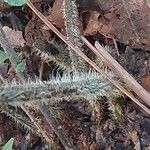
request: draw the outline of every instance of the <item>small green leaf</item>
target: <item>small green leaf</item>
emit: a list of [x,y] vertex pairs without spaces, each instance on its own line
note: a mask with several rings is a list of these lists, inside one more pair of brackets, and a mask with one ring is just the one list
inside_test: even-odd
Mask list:
[[4,1],[13,6],[21,6],[27,3],[27,0],[4,0]]
[[5,52],[0,49],[0,63],[3,63],[7,58],[8,60],[8,58]]
[[16,72],[19,73],[21,73],[25,71],[26,67],[24,63],[19,63],[16,68]]
[[3,146],[2,150],[12,150],[13,142],[14,142],[14,138],[12,138]]

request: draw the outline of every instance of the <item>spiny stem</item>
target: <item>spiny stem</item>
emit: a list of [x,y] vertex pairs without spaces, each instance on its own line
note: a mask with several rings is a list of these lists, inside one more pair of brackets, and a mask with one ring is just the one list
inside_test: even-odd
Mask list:
[[3,86],[0,87],[0,92],[1,90],[0,97],[0,102],[3,103],[16,103],[21,104],[21,102],[26,103],[33,101],[40,101],[43,99],[45,99],[51,103],[51,104],[59,101],[63,99],[68,100],[80,98],[84,98],[88,100],[97,96],[107,96],[107,92],[113,92],[118,91],[105,81],[102,80],[99,75],[95,72],[90,72],[88,73],[78,74],[74,74],[72,77],[69,73],[69,75],[65,75],[60,79],[59,77],[55,79],[51,79],[51,81],[43,82],[39,81],[35,82],[26,82],[23,84],[19,84],[15,83],[11,84],[7,84]]
[[[65,23],[67,36],[68,40],[72,42],[72,43],[78,47],[83,51],[84,51],[82,47],[83,45],[83,44],[80,38],[81,36],[81,26],[82,28],[81,23],[79,17],[76,1],[77,0],[64,0],[63,3],[63,12]],[[87,70],[86,64],[84,60],[79,56],[78,55],[78,54],[73,51],[70,50],[70,56],[72,60],[72,64],[74,72],[75,71],[82,71]]]

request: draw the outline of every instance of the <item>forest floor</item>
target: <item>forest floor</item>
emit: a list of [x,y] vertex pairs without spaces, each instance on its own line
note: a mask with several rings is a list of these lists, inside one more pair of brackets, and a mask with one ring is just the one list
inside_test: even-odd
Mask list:
[[[116,102],[113,107],[117,109],[115,105],[119,104],[119,114],[112,114],[108,98],[101,96],[92,105],[87,101],[83,99],[78,99],[71,101],[62,101],[54,105],[53,109],[57,111],[55,115],[60,124],[68,137],[71,138],[79,150],[134,150],[150,150],[150,117],[127,97],[123,96],[121,99],[121,104]],[[118,7],[117,2],[110,8],[109,3],[114,3],[109,1],[102,5],[102,7],[108,7],[110,9],[104,15],[96,6],[95,2],[92,3],[83,1],[83,5],[79,0],[79,16],[82,23],[82,28],[84,36],[93,44],[96,40],[104,46],[110,47],[110,52],[113,56],[114,50],[120,54],[117,58],[118,62],[150,93],[150,43],[149,34],[150,30],[144,28],[144,24],[148,24],[148,22],[141,23],[137,24],[143,29],[138,35],[142,37],[139,45],[135,41],[135,36],[131,34],[133,29],[125,20],[126,27],[118,25],[123,21],[124,11],[117,12]],[[22,54],[22,63],[26,64],[26,69],[24,72],[25,79],[32,79],[39,78],[43,81],[49,81],[51,76],[63,75],[63,70],[57,62],[44,60],[43,61],[41,52],[39,53],[39,48],[46,56],[47,51],[53,55],[57,55],[57,45],[61,45],[62,50],[67,47],[51,30],[47,29],[46,25],[36,16],[28,6],[14,7],[8,5],[2,2],[0,5],[0,22],[2,25],[6,35],[14,47],[16,52]],[[31,106],[27,108],[28,110],[34,118],[44,135],[38,134],[31,126],[31,130],[14,118],[16,112],[24,115],[24,121],[27,116],[19,107],[17,111],[13,106],[5,106],[5,105],[0,107],[0,142],[2,146],[12,137],[15,139],[13,149],[16,150],[44,150],[52,148],[53,149],[64,149],[59,139],[55,134],[53,130],[49,127],[47,122],[40,112],[34,110]],[[32,2],[41,13],[60,30],[59,31],[65,35],[65,25],[61,7],[62,5],[62,0],[49,1],[47,0],[33,0]],[[9,83],[18,78],[9,60],[7,58],[2,64],[0,60],[0,83],[1,87],[5,80]],[[93,53],[88,50],[86,53],[91,59],[95,57]],[[112,22],[107,24],[107,18],[116,22],[117,23]],[[119,16],[120,20],[116,20],[115,16]],[[114,40],[113,34],[116,37],[121,37]],[[51,44],[55,42],[56,46]],[[146,5],[143,9],[147,9]],[[145,33],[145,37],[141,35]],[[138,19],[140,20],[140,14]],[[1,46],[0,51],[2,51]]]

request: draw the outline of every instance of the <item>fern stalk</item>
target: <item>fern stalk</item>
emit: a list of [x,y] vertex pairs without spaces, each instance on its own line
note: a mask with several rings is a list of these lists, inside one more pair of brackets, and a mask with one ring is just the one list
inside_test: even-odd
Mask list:
[[[82,49],[83,43],[81,41],[80,36],[81,38],[81,26],[79,18],[78,10],[77,7],[76,0],[64,0],[63,3],[63,13],[65,22],[66,30],[67,37],[70,42],[78,47],[83,51],[83,47]],[[83,70],[87,70],[86,64],[84,60],[79,56],[74,51],[70,50],[70,56],[72,60],[72,67],[74,71],[78,71],[82,72]]]
[[63,100],[69,100],[81,98],[84,98],[88,100],[95,98],[98,96],[104,96],[108,95],[109,92],[113,92],[118,91],[118,90],[102,79],[102,77],[95,72],[91,72],[87,73],[76,73],[72,76],[68,74],[63,76],[61,79],[58,77],[55,79],[51,79],[51,81],[45,83],[40,81],[33,82],[31,81],[25,82],[22,84],[13,83],[11,84],[7,84],[0,87],[0,102],[3,103],[8,103],[21,104],[21,102],[26,103],[30,101],[41,101],[44,99],[49,101],[54,104],[56,102]]

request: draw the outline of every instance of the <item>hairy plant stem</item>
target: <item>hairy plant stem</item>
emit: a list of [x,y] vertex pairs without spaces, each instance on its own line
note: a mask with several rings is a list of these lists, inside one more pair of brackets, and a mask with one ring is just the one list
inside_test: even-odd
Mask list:
[[114,88],[109,84],[105,81],[103,81],[101,77],[95,72],[91,72],[87,73],[79,74],[74,74],[73,76],[69,75],[71,74],[65,75],[60,79],[59,77],[55,79],[51,79],[51,81],[43,82],[39,81],[35,82],[29,81],[30,82],[25,82],[22,84],[18,84],[14,82],[11,84],[7,84],[5,85],[0,87],[0,92],[1,90],[0,97],[0,103],[18,103],[16,104],[24,103],[28,104],[26,103],[33,101],[41,101],[43,98],[51,103],[54,103],[63,100],[63,99],[68,101],[69,100],[80,98],[84,98],[88,100],[98,96],[103,96],[108,94],[106,93],[118,91],[118,90]]
[[[81,36],[81,27],[82,29],[81,23],[79,17],[76,1],[77,0],[63,0],[63,13],[65,22],[67,37],[68,40],[72,42],[72,44],[76,45],[79,48],[83,51],[84,51],[83,47],[82,49],[83,43],[80,38]],[[72,63],[73,71],[83,72],[88,70],[86,64],[86,62],[75,52],[71,50],[70,51],[70,56],[72,60]]]

